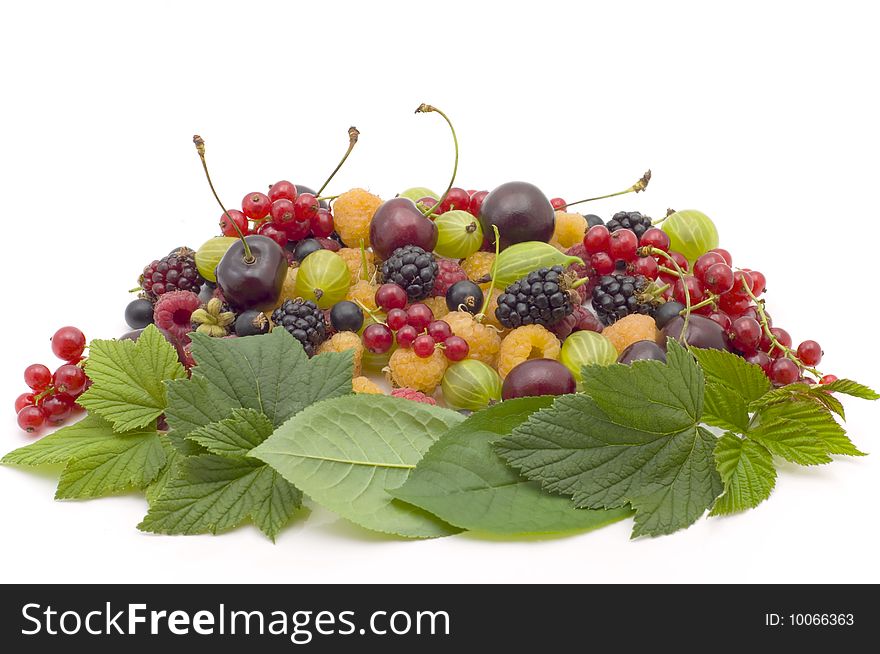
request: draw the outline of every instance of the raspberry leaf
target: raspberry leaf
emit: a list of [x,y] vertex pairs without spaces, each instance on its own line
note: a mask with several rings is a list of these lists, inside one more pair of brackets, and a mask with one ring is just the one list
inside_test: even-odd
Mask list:
[[829,463],[833,460],[828,454],[826,445],[804,422],[782,418],[775,418],[766,420],[748,433],[748,439],[760,444],[770,452],[790,462],[802,465],[817,465]]
[[186,377],[186,371],[179,362],[176,350],[162,335],[154,325],[149,325],[135,342],[128,340],[95,340],[91,342],[86,370],[93,384],[78,400],[78,404],[111,422],[117,431],[123,432],[147,426],[164,412],[166,405],[166,392],[162,381]]
[[3,457],[2,463],[32,466],[50,464],[65,463],[79,454],[107,440],[112,434],[112,428],[106,420],[96,415],[88,415],[80,421],[62,428],[28,445],[10,452]]
[[576,509],[569,499],[543,492],[538,484],[521,477],[505,464],[492,448],[492,443],[522,423],[535,411],[549,407],[552,402],[551,396],[510,400],[475,414],[443,435],[428,451],[401,487],[390,492],[394,496],[417,506],[460,528],[498,534],[547,533],[594,529],[631,516],[633,512],[628,508],[605,510]]
[[389,492],[401,486],[427,450],[446,431],[464,420],[463,416],[447,409],[387,396],[364,395],[329,399],[306,408],[280,427],[264,442],[251,452],[251,456],[268,464],[318,503],[356,524],[377,531],[416,538],[445,536],[460,531],[416,507],[396,499]]
[[854,381],[847,379],[840,379],[825,385],[822,388],[829,391],[843,393],[855,397],[868,400],[875,400],[880,399],[880,395],[869,387]]
[[770,382],[766,375],[758,365],[749,363],[739,356],[721,350],[692,348],[691,352],[697,359],[708,383],[719,385],[736,394],[748,404],[764,396],[771,388]]
[[750,419],[748,408],[744,399],[737,393],[733,391],[728,387],[716,382],[708,382],[705,389],[704,408],[702,419],[706,424],[743,434],[748,428]]
[[229,456],[246,456],[249,451],[261,443],[275,429],[267,417],[252,409],[236,409],[231,414],[229,418],[201,427],[189,433],[187,438],[200,444],[210,452],[214,454]]
[[713,516],[724,515],[753,508],[769,497],[775,485],[776,473],[770,452],[760,444],[754,441],[740,438],[729,432],[719,439],[715,449],[715,459],[724,487],[724,492],[716,501],[709,514]]
[[550,408],[539,410],[495,446],[505,460],[549,491],[573,496],[576,506],[596,509],[621,507],[630,502],[637,512],[633,536],[668,534],[692,524],[710,507],[723,488],[714,461],[715,436],[700,426],[704,386],[703,376],[689,352],[674,341],[669,342],[666,365],[656,361],[640,361],[629,366],[587,367],[584,371],[584,393],[559,397]]
[[760,411],[761,424],[777,422],[781,420],[795,421],[804,425],[818,440],[827,454],[858,456],[866,455],[857,449],[846,434],[844,429],[822,405],[810,400],[797,399],[786,402],[774,404],[767,407]]

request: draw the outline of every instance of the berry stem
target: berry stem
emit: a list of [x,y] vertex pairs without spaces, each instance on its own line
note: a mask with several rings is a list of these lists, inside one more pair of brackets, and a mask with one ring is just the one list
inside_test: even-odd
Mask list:
[[622,195],[634,192],[637,193],[645,190],[651,178],[651,172],[649,169],[636,183],[624,190],[604,195],[593,197],[572,202],[566,204],[561,207],[562,211],[572,206],[597,200],[605,199]]
[[459,146],[456,133],[453,124],[447,115],[442,111],[431,105],[423,103],[416,109],[415,113],[427,113],[434,112],[439,114],[447,123],[451,131],[454,143],[455,151],[455,159],[453,171],[450,181],[446,190],[439,200],[435,204],[424,216],[429,219],[437,210],[445,200],[453,186],[456,177],[459,160]]
[[250,247],[238,225],[231,217],[220,199],[215,189],[210,176],[206,162],[205,153],[205,143],[201,136],[194,135],[193,140],[199,156],[210,188],[217,202],[223,211],[227,219],[233,226],[244,246],[244,262],[249,265],[254,263],[256,260],[251,251]]
[[365,240],[361,238],[359,243],[360,247],[361,271],[362,278],[367,281],[369,269],[366,254]]
[[688,347],[687,338],[687,330],[692,309],[690,298],[690,294],[684,281],[686,276],[681,268],[672,256],[663,250],[655,247],[642,248],[642,250],[647,255],[661,256],[672,264],[674,271],[670,271],[671,275],[673,272],[681,281],[685,291],[685,302],[686,306],[682,328],[679,338],[684,345]]
[[656,226],[661,224],[670,216],[676,212],[673,208],[668,208],[665,216],[661,217],[663,218],[656,219],[651,222],[652,226]]
[[[690,307],[690,311],[695,311],[705,306],[712,305],[716,302],[717,298],[718,297],[710,294],[710,296],[698,303]],[[686,310],[682,310],[678,315],[683,315]]]
[[500,234],[497,225],[492,224],[492,228],[494,233],[495,249],[495,256],[492,267],[491,273],[491,281],[479,313],[475,317],[479,323],[481,322],[490,303],[495,286],[497,268],[500,251]]
[[376,312],[370,309],[359,300],[355,299],[354,302],[365,312],[372,318],[375,323],[380,324],[386,325],[386,322],[379,319]]
[[316,194],[316,196],[320,196],[323,191],[329,183],[341,168],[352,151],[358,140],[359,132],[356,127],[353,126],[348,129],[349,139],[349,145],[343,157],[331,174],[319,189]]

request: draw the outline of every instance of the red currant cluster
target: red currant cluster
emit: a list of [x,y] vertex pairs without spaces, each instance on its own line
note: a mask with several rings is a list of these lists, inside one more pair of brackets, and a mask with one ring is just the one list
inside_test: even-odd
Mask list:
[[223,235],[234,237],[238,236],[239,231],[244,235],[256,233],[271,238],[283,247],[290,241],[299,241],[310,236],[317,238],[327,238],[334,232],[333,217],[329,209],[321,206],[320,200],[311,192],[298,192],[297,187],[291,182],[282,180],[272,185],[269,190],[268,195],[261,192],[253,192],[246,195],[241,204],[241,211],[231,210],[221,215],[220,225]]
[[[479,191],[473,190],[467,190],[457,187],[452,187],[435,213],[438,215],[454,210],[461,210],[466,211],[475,217],[479,217],[481,207],[485,198],[490,192],[486,190]],[[437,199],[430,197],[424,197],[418,200],[417,204],[426,209],[432,209],[437,203]]]
[[378,288],[375,297],[377,306],[387,313],[385,321],[371,324],[364,329],[362,338],[365,347],[371,352],[378,354],[387,352],[392,346],[395,339],[399,347],[412,348],[414,353],[421,358],[429,358],[437,347],[441,348],[449,361],[461,361],[469,354],[469,346],[466,340],[453,334],[449,324],[441,320],[435,320],[431,308],[422,303],[414,303],[407,306],[407,293],[403,288],[395,284],[387,283]]
[[86,345],[86,338],[78,328],[68,326],[60,328],[52,338],[52,349],[54,354],[65,362],[52,373],[49,368],[41,364],[31,364],[24,370],[24,380],[31,391],[18,396],[15,402],[18,425],[29,434],[38,430],[46,424],[60,424],[77,409],[76,400],[88,387],[89,380],[82,366],[82,355]]

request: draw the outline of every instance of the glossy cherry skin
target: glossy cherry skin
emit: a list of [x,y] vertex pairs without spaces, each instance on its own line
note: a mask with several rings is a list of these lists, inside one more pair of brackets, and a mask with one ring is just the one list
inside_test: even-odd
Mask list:
[[245,261],[244,245],[240,240],[232,245],[218,264],[216,270],[217,284],[222,290],[225,299],[234,308],[240,311],[248,309],[273,306],[279,297],[287,273],[288,261],[283,248],[270,238],[260,235],[253,235],[245,237],[255,260],[251,264]]
[[384,202],[376,211],[370,223],[370,244],[382,260],[388,259],[395,250],[405,245],[416,245],[428,252],[432,252],[438,240],[438,230],[434,222],[423,215],[412,201],[407,198],[399,197]]
[[517,365],[508,374],[503,383],[502,390],[502,398],[506,400],[520,397],[548,395],[559,395],[576,392],[576,382],[570,371],[562,364],[557,361],[549,359],[531,359]]
[[498,228],[500,236],[500,245],[502,249],[519,242],[532,241],[548,242],[552,237],[555,226],[555,212],[548,198],[535,186],[526,182],[515,181],[502,184],[489,193],[482,202],[479,217],[484,234],[494,243],[493,226]]

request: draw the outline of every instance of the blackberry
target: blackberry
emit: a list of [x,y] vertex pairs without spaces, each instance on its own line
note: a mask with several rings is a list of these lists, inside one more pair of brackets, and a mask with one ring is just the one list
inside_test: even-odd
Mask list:
[[569,290],[567,280],[562,266],[554,266],[550,268],[541,268],[507,287],[504,293],[499,296],[495,314],[500,323],[506,327],[515,328],[524,325],[537,324],[546,327],[554,325],[573,312],[572,294],[579,301],[578,293]]
[[653,315],[657,303],[651,294],[647,293],[649,282],[644,276],[638,275],[634,276],[620,273],[615,273],[601,277],[592,293],[592,305],[602,323],[607,326],[628,315],[634,314]]
[[433,255],[420,247],[413,245],[406,245],[395,250],[382,266],[382,274],[385,282],[397,284],[406,290],[409,300],[415,301],[424,299],[431,295],[434,287],[435,280],[439,272],[439,267]]
[[163,294],[181,290],[199,293],[202,285],[205,281],[198,272],[194,258],[195,252],[187,247],[179,247],[161,259],[155,260],[144,268],[143,273],[138,280],[148,299],[154,302]]
[[611,220],[608,221],[606,225],[609,231],[612,232],[622,229],[629,229],[634,232],[638,239],[652,226],[650,217],[644,215],[639,212],[625,212],[621,211],[614,214]]
[[294,300],[285,300],[281,306],[273,312],[271,318],[274,325],[285,329],[301,343],[306,353],[310,357],[314,355],[318,346],[327,339],[327,327],[323,312],[314,302],[298,298]]

